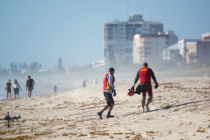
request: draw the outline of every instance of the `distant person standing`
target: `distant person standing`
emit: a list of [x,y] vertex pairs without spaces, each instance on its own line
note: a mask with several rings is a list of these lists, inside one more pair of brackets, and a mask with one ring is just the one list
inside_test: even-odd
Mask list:
[[93,81],[93,85],[97,85],[98,83],[96,78],[94,78]]
[[28,76],[28,80],[26,82],[26,90],[28,90],[28,98],[31,98],[33,88],[35,84],[34,80],[30,78],[32,77]]
[[22,90],[19,84],[15,78],[15,83],[13,85],[14,98],[16,99],[16,95],[18,99],[19,97],[19,87],[21,91],[22,91]]
[[83,80],[82,87],[86,87],[86,83],[85,80]]
[[54,89],[54,93],[57,93],[57,86],[55,84]]
[[6,88],[5,89],[7,93],[7,100],[9,95],[11,100],[11,85],[10,81],[11,81],[10,78],[6,84]]

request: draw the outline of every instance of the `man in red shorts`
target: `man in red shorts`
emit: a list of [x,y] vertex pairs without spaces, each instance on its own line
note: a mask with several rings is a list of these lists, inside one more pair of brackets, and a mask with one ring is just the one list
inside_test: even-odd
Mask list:
[[[134,81],[134,83],[132,87],[133,90],[135,85],[137,82],[139,78],[140,80],[140,82],[142,86],[145,81],[146,85],[146,90],[148,94],[149,97],[146,104],[147,111],[149,111],[149,105],[152,101],[153,95],[151,81],[151,77],[155,83],[155,88],[158,88],[158,84],[156,80],[155,76],[152,70],[153,69],[148,68],[148,64],[147,63],[143,63],[143,67],[138,71],[136,77]],[[146,92],[144,93],[142,92],[143,97],[142,102],[142,112],[145,112],[144,108],[145,104],[146,96]]]

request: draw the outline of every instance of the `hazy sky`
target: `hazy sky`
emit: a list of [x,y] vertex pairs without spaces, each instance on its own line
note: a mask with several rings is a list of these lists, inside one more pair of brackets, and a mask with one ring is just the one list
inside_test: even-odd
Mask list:
[[[127,0],[0,0],[0,66],[8,68],[11,62],[22,63],[24,62],[29,63],[35,61],[43,64],[43,68],[52,68],[57,65],[58,58],[61,57],[65,66],[82,65],[103,59],[103,24],[114,19],[124,21],[128,19],[127,8]],[[164,30],[174,30],[179,39],[186,38],[201,38],[201,33],[210,32],[210,20],[209,16],[210,10],[210,0],[129,0],[129,14],[142,14],[145,21],[157,19],[164,24]]]

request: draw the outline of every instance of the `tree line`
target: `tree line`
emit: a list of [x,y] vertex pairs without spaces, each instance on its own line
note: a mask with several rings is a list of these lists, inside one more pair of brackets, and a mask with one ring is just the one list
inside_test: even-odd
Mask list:
[[10,67],[9,69],[1,68],[1,65],[0,68],[0,73],[7,73],[9,71],[13,73],[17,73],[22,71],[20,70],[26,70],[35,71],[33,72],[37,71],[42,68],[42,64],[40,64],[37,62],[33,62],[30,64],[25,63],[27,62],[22,63],[18,63],[20,64],[13,62],[10,63]]

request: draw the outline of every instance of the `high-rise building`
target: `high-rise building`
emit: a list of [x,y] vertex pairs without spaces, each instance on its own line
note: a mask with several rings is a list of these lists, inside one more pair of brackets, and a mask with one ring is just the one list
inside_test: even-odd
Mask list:
[[173,31],[168,31],[164,33],[154,34],[138,34],[134,36],[133,45],[133,63],[136,64],[141,64],[144,62],[155,62],[162,61],[163,56],[161,55],[163,54],[162,51],[172,45],[178,42],[178,38],[174,33]]
[[135,34],[158,34],[158,32],[163,32],[163,24],[157,21],[153,21],[145,22],[143,19],[142,15],[130,15],[128,21],[125,22],[121,21],[108,22],[104,24],[104,61],[105,65],[109,65],[113,62],[125,61],[130,62],[132,63],[133,59],[133,38]]

